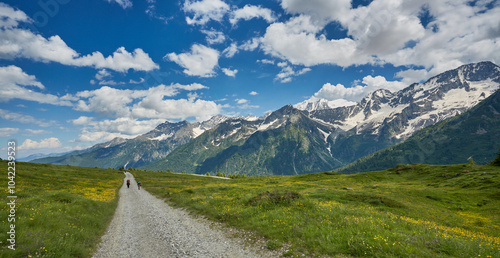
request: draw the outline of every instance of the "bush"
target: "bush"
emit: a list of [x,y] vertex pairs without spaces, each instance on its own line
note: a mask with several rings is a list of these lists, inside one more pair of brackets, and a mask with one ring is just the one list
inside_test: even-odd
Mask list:
[[271,191],[266,191],[256,196],[249,200],[249,204],[253,205],[266,204],[289,204],[294,200],[300,198],[300,196],[297,192],[291,191],[282,191],[275,190]]
[[498,166],[500,166],[500,148],[498,152],[497,151],[497,156],[491,163],[491,165]]

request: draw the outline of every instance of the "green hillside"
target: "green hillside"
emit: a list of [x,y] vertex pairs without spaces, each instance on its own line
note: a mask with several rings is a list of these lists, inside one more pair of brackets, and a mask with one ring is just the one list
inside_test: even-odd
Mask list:
[[[8,181],[7,172],[0,178],[5,202],[11,201],[5,196],[12,195],[17,196],[16,203],[15,217],[9,217],[11,208],[4,205],[0,211],[1,222],[0,227],[0,257],[91,257],[113,216],[117,203],[118,188],[123,184],[123,173],[115,170],[98,169],[16,162],[15,171],[15,193],[8,193]],[[7,247],[11,244],[7,240],[11,225],[15,225],[15,233],[16,249],[12,250]],[[0,161],[0,166],[7,171],[8,165],[6,161]]]
[[497,151],[500,147],[500,91],[498,91],[464,114],[451,118],[421,130],[402,143],[382,150],[362,158],[343,168],[337,170],[337,172],[346,173],[381,170],[396,166],[398,164],[411,164],[415,163],[438,164],[457,164],[467,162],[470,156],[477,164],[485,164],[494,159]]
[[210,177],[162,172],[138,171],[133,172],[147,190],[175,205],[234,228],[239,238],[264,240],[269,249],[277,250],[290,257],[500,257],[500,167],[472,165],[451,165],[447,166],[413,165],[399,167],[384,171],[346,175],[335,173],[319,173],[294,176],[265,176],[223,180]]
[[313,121],[298,110],[287,106],[278,111],[286,114],[280,127],[263,131],[257,131],[244,124],[247,122],[241,122],[241,127],[235,128],[233,123],[224,123],[211,130],[206,132],[190,142],[177,148],[165,158],[143,167],[148,170],[169,170],[201,174],[209,173],[214,174],[218,172],[229,174],[264,175],[293,175],[308,172],[318,172],[341,166],[341,162],[331,156],[327,148],[332,142],[331,138],[325,140],[325,136],[319,130],[329,131],[325,126]]

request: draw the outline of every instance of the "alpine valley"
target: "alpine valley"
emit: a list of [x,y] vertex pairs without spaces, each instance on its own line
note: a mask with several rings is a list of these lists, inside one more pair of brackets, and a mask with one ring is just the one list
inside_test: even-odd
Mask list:
[[[109,142],[98,144],[86,150],[76,151],[61,156],[37,159],[32,162],[108,168],[131,167],[152,170],[170,170],[180,172],[204,174],[219,172],[229,174],[266,175],[291,175],[334,170],[348,165],[361,158],[409,139],[422,129],[439,123],[441,127],[457,126],[454,122],[442,123],[467,112],[467,120],[477,124],[490,119],[490,115],[500,110],[480,111],[492,106],[490,97],[500,88],[500,67],[490,62],[482,62],[462,66],[435,76],[423,83],[415,83],[395,93],[382,89],[370,93],[359,102],[349,106],[338,106],[325,100],[286,106],[263,117],[236,117],[216,116],[204,122],[198,123],[181,122],[175,123],[165,122],[146,134],[128,140],[117,138]],[[498,136],[497,130],[482,128],[478,125],[469,125],[481,136],[473,141],[454,141],[462,153],[453,159],[441,159],[438,164],[462,163],[467,162],[466,157],[477,155],[483,157],[477,163],[487,163],[487,157],[494,156],[500,143],[488,140]],[[471,148],[463,145],[476,145],[487,146],[482,148]],[[383,155],[396,155],[390,151]],[[434,150],[442,145],[434,145]],[[448,149],[454,146],[446,145]],[[486,107],[477,111],[482,106]]]

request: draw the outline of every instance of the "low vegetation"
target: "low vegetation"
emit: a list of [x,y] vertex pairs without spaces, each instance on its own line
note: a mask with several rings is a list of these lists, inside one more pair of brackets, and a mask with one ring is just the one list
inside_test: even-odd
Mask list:
[[[117,205],[117,191],[122,183],[124,173],[112,170],[25,163],[16,163],[15,191],[16,200],[15,223],[8,222],[9,208],[4,204],[0,210],[0,257],[90,257],[95,250],[106,228],[111,220]],[[16,250],[8,249],[7,235],[11,224],[15,224],[16,244]],[[7,173],[0,178],[0,185],[3,189],[4,201],[7,201],[8,191]],[[6,172],[7,168],[7,161],[0,161],[0,165]]]
[[321,173],[293,176],[278,176],[252,177],[223,180],[211,177],[161,172],[149,172],[137,170],[133,172],[147,190],[166,200],[174,206],[186,208],[192,212],[233,227],[249,231],[267,240],[267,248],[274,250],[281,249],[284,256],[295,257],[307,256],[370,257],[500,257],[500,168],[495,166],[483,166],[466,164],[443,166],[417,165],[400,165],[390,170],[349,175],[334,173]]

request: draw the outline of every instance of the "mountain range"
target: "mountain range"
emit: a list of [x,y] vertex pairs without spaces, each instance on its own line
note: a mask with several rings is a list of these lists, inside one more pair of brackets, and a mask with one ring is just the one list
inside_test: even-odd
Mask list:
[[469,162],[471,159],[480,164],[485,164],[495,159],[495,152],[500,149],[500,90],[497,90],[494,94],[465,113],[448,119],[425,128],[417,132],[404,142],[384,149],[362,158],[336,171],[346,174],[388,169],[400,164],[412,164],[416,163],[437,164],[456,164]]
[[251,175],[281,174],[286,175],[307,173],[332,170],[348,165],[358,159],[404,141],[422,129],[463,113],[479,104],[498,90],[500,83],[500,67],[490,62],[482,62],[462,66],[435,76],[423,83],[415,83],[397,92],[380,89],[369,94],[356,104],[347,106],[341,106],[321,100],[300,103],[294,106],[288,105],[263,117],[241,117],[233,118],[218,116],[201,123],[191,123],[184,121],[176,123],[165,122],[149,133],[127,140],[118,138],[106,143],[98,144],[86,150],[72,152],[62,156],[35,160],[34,162],[99,167],[141,167],[145,169],[183,171],[189,173],[209,173],[223,172],[227,174],[237,173]]

